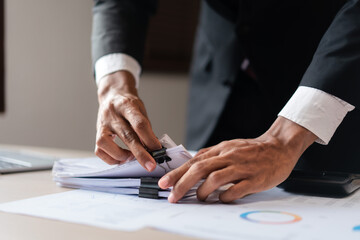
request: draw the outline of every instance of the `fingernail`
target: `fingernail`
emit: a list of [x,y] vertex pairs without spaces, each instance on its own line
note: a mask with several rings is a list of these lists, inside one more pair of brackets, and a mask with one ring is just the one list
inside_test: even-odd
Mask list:
[[154,164],[150,161],[149,161],[145,163],[145,166],[148,171],[152,171],[153,167],[154,169]]
[[166,176],[162,177],[159,181],[159,186],[161,186],[161,188],[168,188],[169,186],[169,176]]
[[170,193],[168,197],[168,201],[171,203],[175,203],[175,199],[173,193]]

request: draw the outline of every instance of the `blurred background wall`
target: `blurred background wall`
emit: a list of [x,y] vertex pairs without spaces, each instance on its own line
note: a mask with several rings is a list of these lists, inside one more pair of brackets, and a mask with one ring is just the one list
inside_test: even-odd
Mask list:
[[[95,126],[97,110],[96,87],[92,77],[90,47],[91,23],[91,10],[93,2],[89,0],[31,0],[5,0],[5,76],[6,108],[5,113],[0,113],[0,144],[13,144],[89,150],[93,150],[95,139]],[[178,143],[183,143],[185,135],[185,123],[188,88],[188,77],[185,71],[168,73],[161,73],[150,67],[151,73],[145,71],[141,81],[140,94],[146,105],[155,133],[159,136],[163,133],[167,133]],[[146,60],[151,62],[151,55]]]

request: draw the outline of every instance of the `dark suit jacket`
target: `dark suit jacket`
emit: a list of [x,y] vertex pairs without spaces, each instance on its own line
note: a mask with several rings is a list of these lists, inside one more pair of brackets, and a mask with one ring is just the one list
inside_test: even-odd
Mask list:
[[[278,113],[299,85],[317,88],[334,95],[356,106],[360,106],[360,20],[360,2],[356,0],[345,1],[340,0],[208,0],[203,2],[196,39],[191,74],[191,86],[188,115],[187,142],[188,147],[194,149],[214,144],[225,139],[256,137],[266,131],[276,117]],[[141,63],[143,55],[146,30],[149,17],[156,11],[156,1],[127,0],[119,1],[109,1],[95,1],[92,42],[94,63],[99,57],[110,53],[119,52],[131,55]],[[328,146],[313,144],[304,154],[298,165],[298,168],[360,172],[360,150],[358,138],[360,133],[360,112],[356,109],[345,118]],[[257,77],[253,79],[240,70],[241,62],[245,57],[249,59]]]

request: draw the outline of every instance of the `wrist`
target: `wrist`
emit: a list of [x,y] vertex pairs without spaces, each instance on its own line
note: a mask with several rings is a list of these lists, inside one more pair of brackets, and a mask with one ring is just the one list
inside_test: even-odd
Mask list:
[[125,70],[121,70],[107,75],[102,78],[99,83],[97,93],[99,102],[100,102],[104,99],[110,94],[122,94],[129,93],[137,96],[136,82],[132,74],[129,72]]
[[307,129],[301,126],[294,122],[283,117],[278,117],[269,129],[264,135],[268,136],[276,141],[283,146],[288,150],[290,154],[297,158],[299,158],[302,154],[317,138],[317,136]]

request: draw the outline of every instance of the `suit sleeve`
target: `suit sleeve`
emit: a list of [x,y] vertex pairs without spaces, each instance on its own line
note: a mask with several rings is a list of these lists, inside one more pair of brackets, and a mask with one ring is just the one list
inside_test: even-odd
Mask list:
[[359,0],[349,0],[338,13],[330,26],[324,35],[315,53],[312,61],[302,79],[300,85],[316,88],[331,94],[346,101],[356,107],[360,107],[360,19],[360,4]]
[[93,15],[92,40],[92,56],[93,68],[96,61],[103,56],[113,53],[123,53],[131,56],[137,60],[141,64],[143,59],[145,42],[148,24],[150,16],[155,13],[157,4],[156,0],[94,0]]

